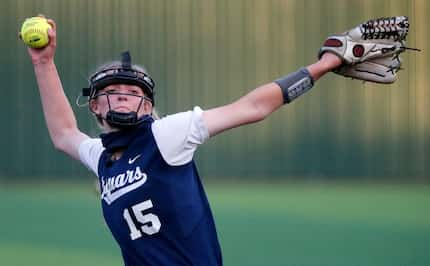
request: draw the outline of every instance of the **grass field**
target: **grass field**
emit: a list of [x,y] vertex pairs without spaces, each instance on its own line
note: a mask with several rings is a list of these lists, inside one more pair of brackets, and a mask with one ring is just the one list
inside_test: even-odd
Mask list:
[[[207,184],[207,190],[216,220],[224,257],[225,265],[236,265],[348,266],[430,266],[430,186],[414,185],[306,185],[302,184],[258,185],[237,184],[233,185]],[[27,265],[31,266],[122,265],[119,252],[102,219],[99,202],[90,185],[78,184],[58,184],[54,185],[6,185],[0,185],[0,265],[15,266]]]

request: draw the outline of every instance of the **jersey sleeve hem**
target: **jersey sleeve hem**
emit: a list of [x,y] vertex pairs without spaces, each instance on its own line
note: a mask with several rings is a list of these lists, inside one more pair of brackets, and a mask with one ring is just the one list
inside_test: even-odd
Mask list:
[[198,146],[203,143],[209,136],[209,132],[202,118],[203,110],[197,106],[191,111],[183,112],[168,116],[154,122],[152,126],[152,131],[158,148],[162,156],[166,163],[172,166],[179,166],[189,163],[193,158],[194,153]]
[[98,175],[98,165],[100,157],[104,149],[104,148],[100,139],[98,138],[89,138],[91,139],[87,139],[80,143],[78,150],[80,160],[86,167],[97,175]]

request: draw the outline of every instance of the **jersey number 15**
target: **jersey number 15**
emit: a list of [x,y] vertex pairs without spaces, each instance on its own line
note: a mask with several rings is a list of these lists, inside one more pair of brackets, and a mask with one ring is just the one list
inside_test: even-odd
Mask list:
[[123,216],[126,221],[128,226],[130,230],[130,236],[133,241],[141,237],[143,233],[147,235],[152,235],[160,231],[161,225],[159,218],[154,214],[150,213],[144,214],[144,210],[145,211],[153,207],[152,200],[147,200],[137,204],[131,207],[132,212],[136,218],[135,220],[140,224],[135,224],[131,216],[128,208],[123,210]]

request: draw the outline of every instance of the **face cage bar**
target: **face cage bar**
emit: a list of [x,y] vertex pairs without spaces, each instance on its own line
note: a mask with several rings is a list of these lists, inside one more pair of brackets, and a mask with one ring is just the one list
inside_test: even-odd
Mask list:
[[[110,108],[110,104],[109,97],[111,95],[121,95],[137,97],[141,98],[141,103],[143,100],[147,100],[151,102],[151,99],[149,97],[138,95],[131,93],[115,92],[111,92],[107,91],[109,92],[101,92],[96,94],[89,100],[94,99],[100,96],[106,96]],[[140,108],[140,105],[139,106]]]
[[135,85],[141,87],[152,103],[154,104],[154,97],[153,89],[155,84],[151,77],[145,73],[141,71],[127,69],[121,68],[111,68],[99,72],[94,74],[90,79],[90,88],[83,88],[82,93],[83,96],[87,96],[89,100],[93,99],[98,91],[109,85],[122,83],[127,84]]
[[[146,120],[147,119],[142,120],[137,117],[138,113],[141,107],[145,100],[151,101],[152,100],[145,96],[136,95],[131,93],[108,92],[107,92],[103,92],[95,95],[90,99],[94,99],[97,97],[102,96],[106,96],[107,101],[109,110],[108,109],[108,114],[104,118],[100,116],[102,119],[115,126],[132,126],[141,123],[141,122]],[[111,95],[115,96],[116,95],[120,95],[131,96],[140,98],[139,104],[136,110],[137,111],[132,111],[128,113],[124,113],[122,114],[113,110],[112,110],[109,96],[112,96]],[[123,121],[120,123],[115,124],[115,122],[115,121],[111,120],[112,118],[114,119],[118,119],[118,121],[116,121],[117,122],[123,118],[119,117],[123,115],[129,118],[135,116],[135,122],[133,119],[129,121]],[[91,112],[95,114],[92,110],[93,109],[89,108]],[[109,114],[110,112],[112,116],[109,119]],[[114,116],[119,114],[120,116]],[[111,123],[113,122],[114,124]]]

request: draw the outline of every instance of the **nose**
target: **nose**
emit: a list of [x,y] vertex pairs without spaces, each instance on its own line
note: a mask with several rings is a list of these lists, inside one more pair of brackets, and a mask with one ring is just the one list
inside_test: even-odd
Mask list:
[[128,100],[128,96],[127,95],[119,94],[117,96],[116,94],[117,101],[127,101]]

